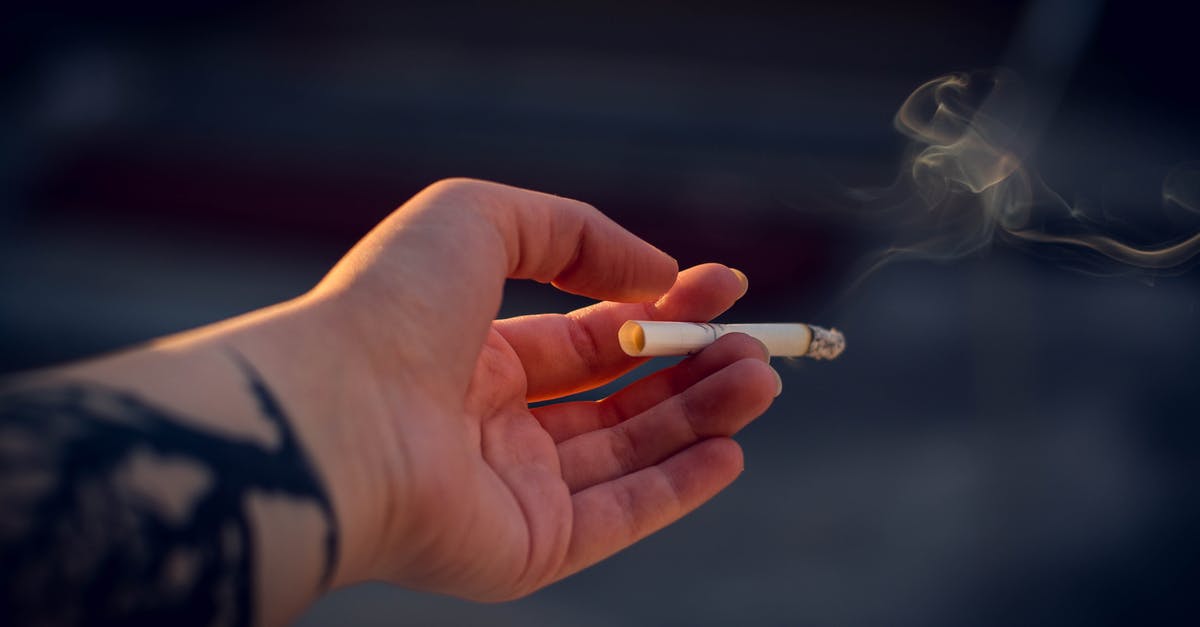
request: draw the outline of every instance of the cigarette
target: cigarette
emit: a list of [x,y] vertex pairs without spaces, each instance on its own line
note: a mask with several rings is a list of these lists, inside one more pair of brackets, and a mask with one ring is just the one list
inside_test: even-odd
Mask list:
[[618,340],[624,352],[633,357],[688,355],[699,351],[728,333],[744,333],[763,342],[772,356],[791,357],[804,356],[820,360],[834,359],[844,351],[845,339],[840,331],[802,323],[726,324],[629,320],[618,330]]

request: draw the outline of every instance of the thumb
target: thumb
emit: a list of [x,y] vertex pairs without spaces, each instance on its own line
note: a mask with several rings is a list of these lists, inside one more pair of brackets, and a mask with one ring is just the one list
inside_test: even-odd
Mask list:
[[506,278],[546,281],[565,291],[602,300],[633,302],[651,301],[669,290],[679,270],[674,259],[629,232],[586,203],[504,185],[467,179],[449,179],[429,186],[383,221],[353,249],[330,275],[333,282],[346,273],[363,280],[391,318],[382,323],[403,333],[410,352],[444,371],[448,365],[453,379],[465,386],[490,326],[498,311]]

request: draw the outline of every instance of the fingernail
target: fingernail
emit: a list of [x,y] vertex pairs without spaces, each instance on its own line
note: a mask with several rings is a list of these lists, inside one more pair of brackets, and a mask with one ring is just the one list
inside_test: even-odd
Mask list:
[[733,268],[729,268],[742,285],[742,296],[748,291],[749,284],[747,275],[741,271],[737,269]]
[[778,397],[782,393],[783,389],[783,384],[782,379],[779,373],[772,367],[772,372],[776,378],[777,384],[777,390],[775,396]]

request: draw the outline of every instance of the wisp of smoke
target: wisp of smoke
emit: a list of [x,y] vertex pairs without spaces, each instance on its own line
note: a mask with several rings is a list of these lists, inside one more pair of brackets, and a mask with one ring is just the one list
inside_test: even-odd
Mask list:
[[[1011,72],[1001,71],[953,73],[931,80],[917,88],[901,106],[894,119],[896,128],[911,140],[898,186],[887,191],[905,196],[908,201],[889,209],[903,213],[898,229],[908,238],[885,251],[872,266],[871,271],[899,258],[956,259],[979,251],[1000,239],[1092,271],[1111,273],[1132,269],[1165,273],[1182,268],[1200,253],[1200,232],[1175,233],[1149,241],[1122,239],[1115,225],[1067,202],[1045,184],[1029,165],[1031,138],[1021,134],[1025,102],[1020,82]],[[1200,163],[1178,165],[1163,181],[1162,200],[1165,209],[1188,214],[1200,214]]]

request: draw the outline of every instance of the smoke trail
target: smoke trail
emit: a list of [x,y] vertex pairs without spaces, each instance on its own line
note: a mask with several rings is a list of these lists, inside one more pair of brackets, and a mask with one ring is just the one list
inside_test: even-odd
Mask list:
[[1164,180],[1162,193],[1164,204],[1173,205],[1179,208],[1193,213],[1200,214],[1200,162],[1190,162],[1178,166],[1171,171]]
[[[1042,181],[1029,165],[1029,137],[1021,131],[1027,98],[1016,75],[1002,71],[953,73],[931,80],[917,88],[895,114],[894,126],[911,140],[899,189],[915,200],[890,209],[904,211],[903,229],[908,239],[890,248],[873,264],[872,271],[897,258],[912,257],[948,260],[975,253],[1001,238],[1038,254],[1047,254],[1106,273],[1131,269],[1163,271],[1180,270],[1200,253],[1200,234],[1193,223],[1182,236],[1178,227],[1165,237],[1135,239],[1116,235],[1120,226],[1067,202]],[[1172,211],[1200,217],[1200,162],[1177,166],[1163,181],[1162,198],[1164,214]]]

